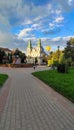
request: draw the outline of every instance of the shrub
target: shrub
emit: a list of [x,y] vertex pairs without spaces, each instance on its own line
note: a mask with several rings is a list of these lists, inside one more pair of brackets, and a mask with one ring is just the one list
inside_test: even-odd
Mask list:
[[64,73],[68,73],[68,64],[58,64],[57,69],[58,72]]

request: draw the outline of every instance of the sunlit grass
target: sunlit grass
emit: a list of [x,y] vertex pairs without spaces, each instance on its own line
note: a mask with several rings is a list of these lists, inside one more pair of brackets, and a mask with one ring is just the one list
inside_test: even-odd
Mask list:
[[66,74],[60,73],[58,73],[57,70],[49,70],[37,72],[34,72],[33,75],[37,77],[51,87],[63,95],[69,99],[74,102],[74,69],[70,69],[69,72],[70,73],[64,73]]
[[8,75],[4,74],[0,74],[0,86],[1,88],[7,79],[8,77]]

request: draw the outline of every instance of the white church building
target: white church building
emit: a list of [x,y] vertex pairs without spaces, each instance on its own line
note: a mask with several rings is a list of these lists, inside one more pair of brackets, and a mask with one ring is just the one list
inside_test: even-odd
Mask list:
[[44,54],[45,54],[43,47],[41,45],[41,39],[39,39],[36,47],[32,47],[31,40],[29,41],[26,52],[27,59],[27,63],[35,63],[37,61],[38,64],[42,64]]

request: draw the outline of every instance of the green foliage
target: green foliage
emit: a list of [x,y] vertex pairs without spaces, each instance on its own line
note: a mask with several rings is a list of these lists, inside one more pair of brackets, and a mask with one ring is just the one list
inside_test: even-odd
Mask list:
[[24,61],[26,58],[26,57],[25,53],[22,52],[18,49],[17,48],[13,55],[18,56],[21,58],[21,63],[24,63]]
[[58,72],[64,73],[68,73],[68,63],[64,55],[64,54],[63,52],[60,56],[59,61],[59,65],[58,63],[57,68]]
[[69,73],[64,73],[66,74],[60,73],[59,73],[55,70],[49,70],[37,72],[34,72],[33,75],[37,77],[50,86],[63,95],[69,99],[74,102],[74,69],[69,69]]
[[26,58],[26,57],[25,53],[20,52],[19,55],[19,56],[21,59],[21,63],[24,63],[24,61]]
[[56,66],[60,63],[64,63],[65,62],[65,58],[63,52],[60,50],[58,50],[55,52],[50,53],[48,60],[49,59],[48,65],[52,65]]
[[16,56],[18,55],[18,57],[21,51],[17,48],[14,53],[15,57]]
[[43,58],[42,62],[47,64],[47,56],[44,52],[43,57]]
[[54,66],[57,66],[59,64],[58,60],[54,60],[53,63]]
[[1,88],[3,84],[4,84],[8,77],[8,75],[4,74],[0,74],[0,86]]
[[74,63],[74,38],[71,38],[68,42],[67,40],[67,45],[64,51],[64,55],[67,60],[67,61],[69,64],[70,66],[73,61]]
[[0,63],[2,63],[3,57],[6,55],[4,51],[0,49]]
[[59,64],[65,64],[66,62],[66,60],[63,52],[60,56],[59,60]]
[[[50,55],[48,56],[48,66],[51,66],[51,65],[58,66],[58,64],[65,64],[65,66],[67,66],[67,62],[70,67],[71,65],[74,62],[74,38],[71,38],[69,41],[67,41],[67,45],[64,51],[59,50],[59,45],[58,48],[56,52],[50,52]],[[67,67],[66,68],[67,68]]]

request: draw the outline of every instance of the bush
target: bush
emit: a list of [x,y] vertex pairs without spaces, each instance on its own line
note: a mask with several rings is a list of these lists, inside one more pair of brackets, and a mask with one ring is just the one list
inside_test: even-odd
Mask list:
[[53,65],[56,66],[58,65],[58,61],[53,61]]
[[68,73],[68,65],[66,64],[58,64],[57,69],[58,72],[64,73]]

